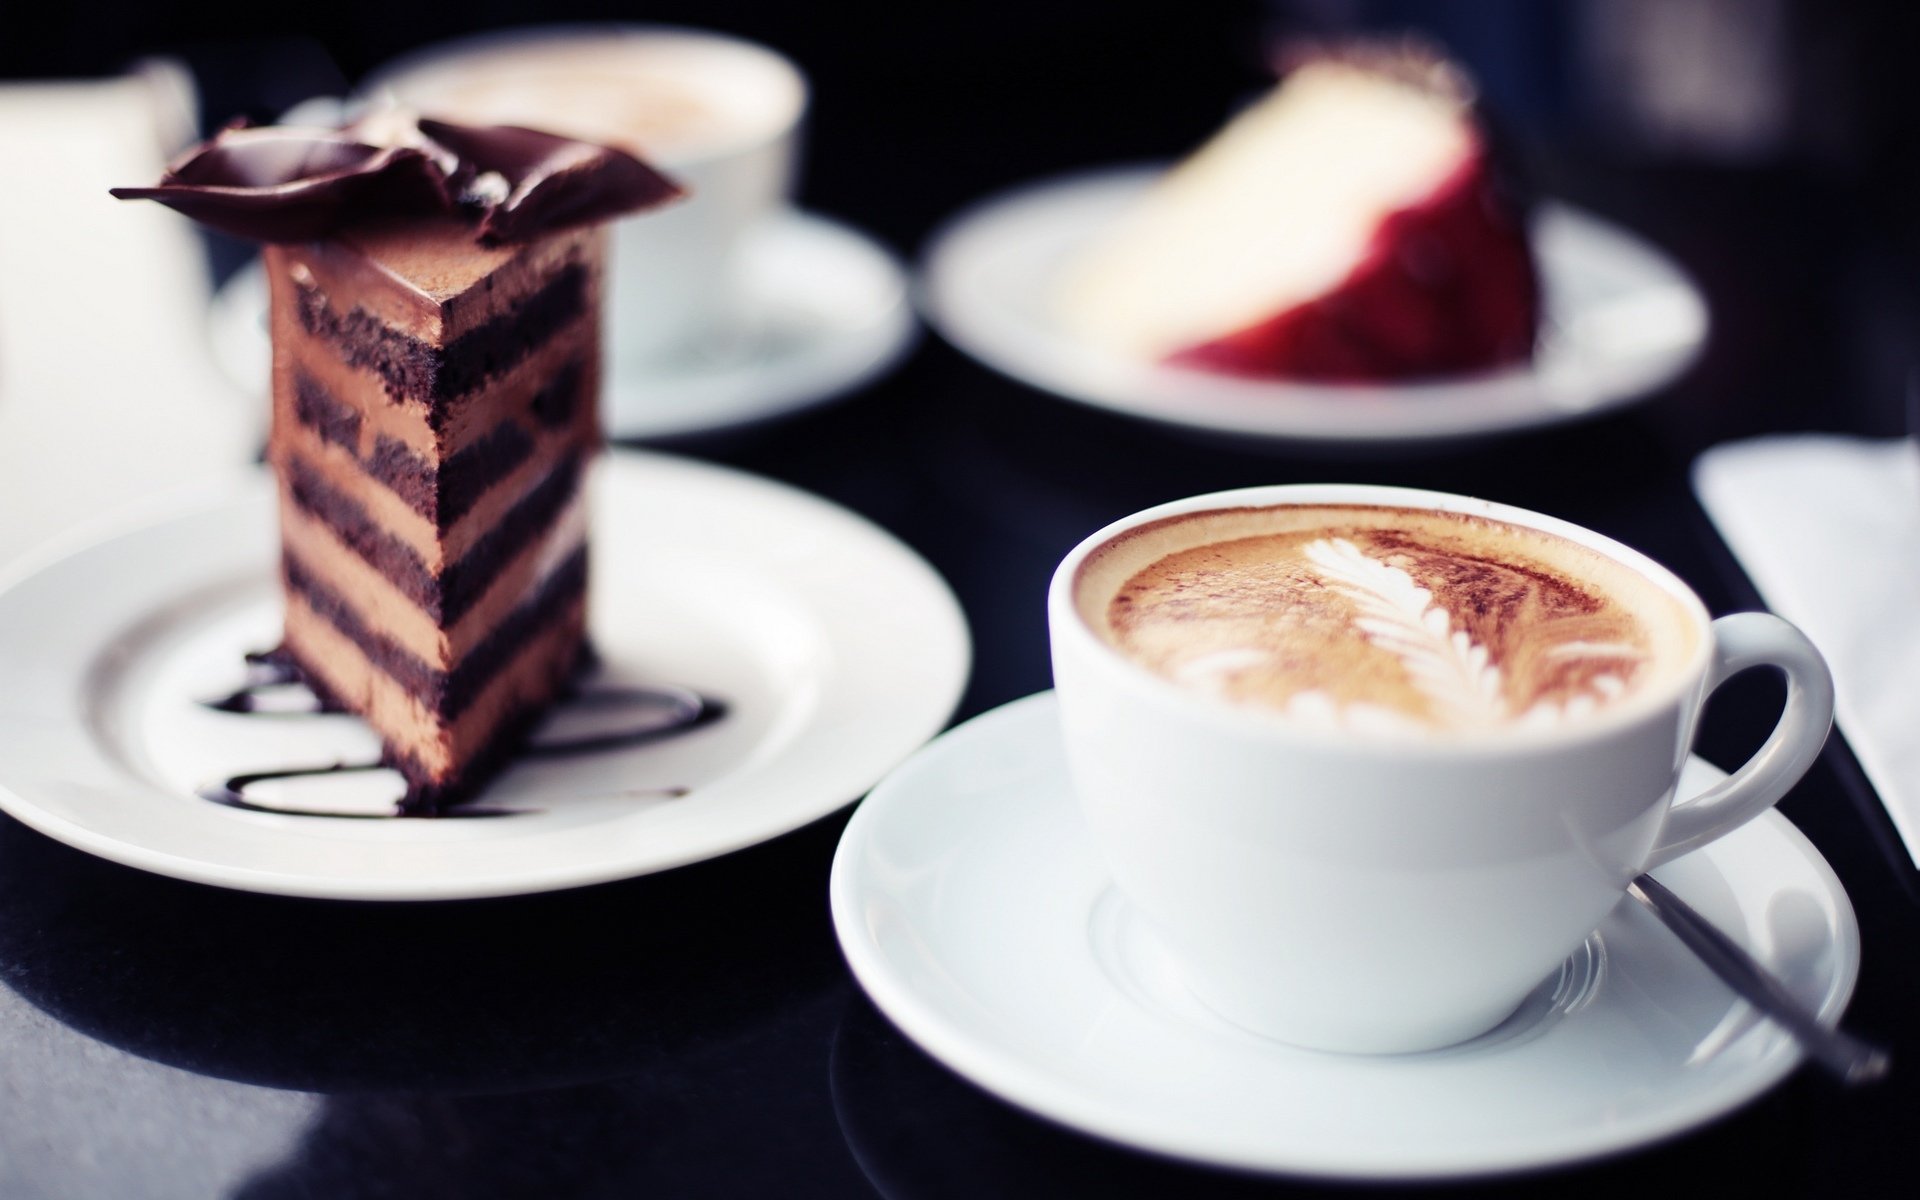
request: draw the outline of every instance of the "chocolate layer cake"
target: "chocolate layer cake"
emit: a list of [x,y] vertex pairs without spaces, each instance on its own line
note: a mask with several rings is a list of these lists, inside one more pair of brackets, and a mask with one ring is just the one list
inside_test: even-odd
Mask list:
[[269,247],[264,258],[271,289],[274,412],[268,455],[280,478],[286,617],[284,652],[324,698],[364,717],[379,732],[418,805],[450,804],[468,794],[527,724],[560,693],[584,646],[586,573],[584,475],[597,441],[598,311],[603,233],[588,228],[494,249],[477,247],[467,226],[450,218],[424,218],[361,227],[322,242]]
[[511,127],[466,127],[384,114],[345,130],[231,129],[172,166],[159,188],[116,190],[121,197],[158,199],[221,229],[262,240],[271,296],[273,418],[267,456],[278,473],[286,618],[282,651],[324,702],[362,716],[382,738],[387,760],[407,778],[406,810],[428,812],[471,796],[565,688],[585,649],[587,572],[585,474],[600,441],[597,419],[603,220],[672,198],[678,190],[633,157],[604,147]]

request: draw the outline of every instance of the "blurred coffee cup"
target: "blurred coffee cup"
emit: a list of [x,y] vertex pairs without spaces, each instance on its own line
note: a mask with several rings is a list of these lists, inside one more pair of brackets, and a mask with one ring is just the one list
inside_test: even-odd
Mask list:
[[610,266],[609,353],[615,371],[646,371],[676,359],[718,353],[745,331],[739,284],[743,249],[752,230],[781,209],[791,195],[808,86],[796,66],[780,54],[752,42],[699,30],[661,26],[583,25],[510,30],[435,44],[388,64],[364,81],[362,99],[390,99],[430,115],[467,123],[525,125],[620,146],[641,155],[688,188],[692,196],[680,205],[615,226]]

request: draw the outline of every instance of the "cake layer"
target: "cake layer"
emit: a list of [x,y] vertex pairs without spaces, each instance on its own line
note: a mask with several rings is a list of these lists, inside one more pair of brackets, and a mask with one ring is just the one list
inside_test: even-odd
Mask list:
[[437,415],[448,401],[472,391],[490,378],[508,370],[562,328],[578,319],[589,308],[590,274],[584,265],[571,263],[522,304],[441,345],[395,329],[360,307],[343,312],[318,286],[294,276],[300,326],[310,336],[329,342],[346,362],[379,376],[392,397],[425,401]]
[[[487,434],[506,412],[528,416],[532,424],[548,427],[566,424],[553,414],[581,415],[580,395],[597,395],[599,350],[595,322],[585,318],[555,334],[479,392],[450,403],[436,424],[424,403],[394,400],[379,375],[347,363],[328,342],[310,337],[292,320],[276,331],[276,369],[288,375],[281,390],[292,396],[310,395],[306,408],[316,420],[327,414],[344,421],[346,411],[359,414],[356,448],[366,457],[382,439],[402,445],[421,457],[447,457]],[[284,415],[304,422],[302,405],[297,402]],[[591,423],[582,426],[587,436],[597,436]]]
[[[447,319],[423,335],[419,310],[428,300],[413,284],[393,278],[382,264],[358,260],[335,244],[268,247],[266,265],[272,293],[276,420],[297,415],[285,407],[304,381],[308,392],[321,391],[361,414],[361,454],[373,452],[368,439],[388,438],[426,457],[451,455],[498,423],[489,399],[534,417],[577,409],[577,395],[568,396],[565,377],[572,376],[587,394],[598,396],[599,239],[571,234],[527,246],[477,281],[474,294],[440,301]],[[405,320],[389,323],[396,309]],[[482,255],[498,261],[500,250]]]
[[397,491],[374,476],[375,467],[307,432],[286,436],[275,449],[276,461],[286,475],[290,460],[299,460],[303,471],[327,487],[356,501],[371,519],[411,549],[430,575],[439,576],[448,563],[460,560],[565,459],[578,456],[590,442],[572,435],[547,435],[534,440],[526,457],[508,467],[505,474],[478,483],[483,489],[452,527],[439,527]]
[[377,520],[362,501],[332,482],[298,454],[287,453],[279,463],[285,486],[282,497],[330,531],[433,620],[451,627],[480,599],[502,567],[538,538],[575,496],[582,475],[578,455],[561,458],[546,475],[511,507],[462,554],[436,572],[407,540]]
[[459,719],[549,622],[553,613],[584,597],[587,580],[587,557],[585,545],[576,545],[536,586],[516,598],[516,602],[449,669],[423,658],[384,631],[386,627],[322,578],[291,545],[283,553],[282,574],[290,606],[297,596],[300,605],[357,648],[360,658],[418,706],[421,713],[445,722]]
[[[306,375],[297,378],[298,422],[324,443],[340,447],[361,471],[386,487],[437,531],[450,527],[474,505],[481,495],[533,457],[536,435],[511,416],[499,421],[463,448],[443,458],[419,453],[397,438],[379,434],[364,453],[358,433],[361,424],[357,411],[339,402]],[[298,447],[297,432],[282,442]]]
[[268,247],[270,272],[286,271],[324,296],[330,309],[343,317],[357,310],[385,330],[431,345],[443,346],[521,307],[529,296],[549,286],[556,275],[570,266],[598,262],[604,234],[596,230],[580,230],[549,236],[530,243],[489,247],[475,243],[471,226],[456,220],[425,218],[366,223],[338,233],[326,242]]
[[588,411],[587,401],[597,398],[598,387],[586,387],[594,373],[590,369],[591,357],[583,354],[572,359],[549,375],[547,383],[538,390],[530,401],[528,407],[537,424],[548,429],[563,429],[573,424],[581,413]]
[[339,446],[356,456],[360,454],[362,431],[365,422],[360,410],[341,401],[310,373],[303,369],[294,368],[291,391],[297,421],[325,441]]
[[[367,623],[383,630],[402,647],[429,664],[447,665],[470,651],[514,605],[585,541],[587,498],[578,493],[576,468],[564,462],[528,498],[533,499],[543,491],[559,495],[560,507],[540,521],[510,549],[499,536],[509,528],[505,521],[491,530],[467,557],[456,563],[455,588],[470,580],[479,593],[450,617],[443,603],[437,611],[422,601],[421,595],[434,596],[441,581],[403,571],[398,575],[372,559],[338,525],[309,508],[290,481],[282,493],[281,532],[287,550],[302,557],[316,580],[351,598]],[[367,529],[356,525],[353,530],[365,544]],[[516,505],[515,514],[530,511]]]
[[285,651],[316,692],[332,704],[359,714],[383,737],[387,760],[409,780],[409,808],[458,802],[510,756],[537,716],[564,691],[585,646],[584,575],[581,594],[554,600],[538,626],[486,683],[473,692],[456,718],[440,717],[375,664],[356,642],[312,606],[301,592],[288,592]]
[[364,463],[367,472],[395,492],[442,530],[464,516],[483,493],[529,459],[534,449],[533,439],[518,422],[506,419],[457,452],[437,462],[418,454],[396,439],[380,438]]

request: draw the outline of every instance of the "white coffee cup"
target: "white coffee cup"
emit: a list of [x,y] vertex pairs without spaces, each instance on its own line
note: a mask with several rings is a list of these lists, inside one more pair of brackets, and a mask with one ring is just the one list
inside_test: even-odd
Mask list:
[[[1087,825],[1120,890],[1165,941],[1193,994],[1239,1026],[1297,1045],[1344,1052],[1387,1053],[1434,1049],[1494,1028],[1598,926],[1635,875],[1708,843],[1771,807],[1814,762],[1831,725],[1833,687],[1822,657],[1798,630],[1769,614],[1745,613],[1711,620],[1702,602],[1672,573],[1635,551],[1573,524],[1506,506],[1440,493],[1368,486],[1310,485],[1255,488],[1184,499],[1130,516],[1089,536],[1059,564],[1048,599],[1054,673],[1070,770]],[[1555,534],[1612,558],[1674,597],[1694,627],[1687,661],[1641,691],[1567,726],[1428,739],[1306,729],[1272,713],[1180,687],[1126,657],[1090,628],[1076,601],[1081,565],[1124,532],[1170,517],[1220,508],[1359,503],[1474,514]],[[1784,712],[1765,744],[1727,780],[1676,806],[1672,799],[1706,696],[1731,674],[1762,664],[1782,668],[1789,684]]]
[[808,94],[805,79],[793,62],[764,46],[715,33],[664,26],[537,26],[439,43],[380,68],[362,85],[363,100],[392,99],[427,114],[470,123],[523,124],[620,146],[640,154],[691,192],[684,202],[621,222],[613,229],[607,338],[617,370],[644,371],[682,357],[719,351],[742,334],[741,255],[751,233],[784,206],[791,194]]

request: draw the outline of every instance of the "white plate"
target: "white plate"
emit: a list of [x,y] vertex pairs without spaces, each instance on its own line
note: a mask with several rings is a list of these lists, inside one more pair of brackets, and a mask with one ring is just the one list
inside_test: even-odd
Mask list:
[[[855,975],[885,1014],[946,1065],[1013,1103],[1092,1134],[1176,1157],[1256,1170],[1363,1179],[1481,1175],[1591,1157],[1674,1135],[1739,1106],[1787,1075],[1801,1057],[1790,1037],[1758,1018],[1648,914],[1624,901],[1560,972],[1499,1029],[1456,1048],[1410,1056],[1343,1056],[1296,1049],[1244,1032],[1212,1015],[1180,987],[1161,949],[1116,894],[1086,841],[1068,784],[1051,692],[988,713],[946,734],[894,771],[857,810],[840,843],[830,885],[835,926]],[[1837,1021],[1857,978],[1860,942],[1851,905],[1829,867],[1786,819],[1772,813],[1656,874],[1742,944],[1826,1021]],[[1703,788],[1721,773],[1694,759],[1681,789]]]
[[534,811],[488,820],[354,820],[237,810],[196,798],[196,786],[246,771],[374,758],[378,743],[351,717],[270,718],[215,712],[193,702],[236,686],[243,652],[277,644],[280,618],[271,487],[263,474],[240,479],[228,497],[89,546],[0,585],[0,807],[43,833],[106,858],[175,877],[248,890],[318,897],[407,900],[525,893],[627,877],[698,861],[773,837],[843,806],[942,726],[961,692],[971,657],[965,621],[950,591],[930,567],[887,534],[819,498],[751,476],[666,456],[617,452],[597,469],[592,551],[591,634],[611,682],[685,684],[728,704],[724,719],[675,739],[590,757],[518,762],[484,794],[485,805]]
[[[748,237],[743,253],[742,301],[737,330],[716,339],[711,347],[661,362],[647,372],[608,373],[603,414],[611,437],[658,438],[718,431],[788,415],[854,390],[884,373],[912,346],[917,329],[907,295],[904,268],[888,250],[862,232],[820,216],[788,210]],[[264,277],[256,263],[240,271],[215,295],[210,312],[210,335],[215,357],[227,375],[250,395],[264,392],[270,364]],[[608,329],[610,343],[620,330]]]
[[1544,326],[1535,359],[1527,368],[1406,385],[1323,385],[1249,379],[1129,361],[1088,347],[1060,327],[1050,307],[1061,268],[1138,199],[1163,168],[1134,167],[1081,174],[1031,185],[973,207],[950,222],[932,241],[921,277],[920,298],[930,321],[947,339],[983,362],[1017,379],[1091,406],[1197,429],[1283,440],[1351,442],[1407,442],[1509,431],[1582,418],[1649,396],[1684,373],[1704,347],[1708,324],[1705,301],[1680,269],[1654,247],[1611,223],[1561,204],[1542,205],[1531,231],[1544,284]]

